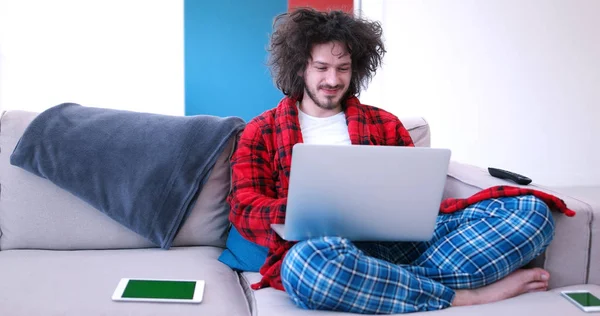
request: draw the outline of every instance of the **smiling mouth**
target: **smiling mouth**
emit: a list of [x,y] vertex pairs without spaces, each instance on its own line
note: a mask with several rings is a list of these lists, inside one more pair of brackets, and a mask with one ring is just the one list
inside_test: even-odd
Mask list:
[[333,95],[334,94],[338,94],[336,93],[340,90],[338,89],[330,89],[322,88],[322,89],[325,94]]

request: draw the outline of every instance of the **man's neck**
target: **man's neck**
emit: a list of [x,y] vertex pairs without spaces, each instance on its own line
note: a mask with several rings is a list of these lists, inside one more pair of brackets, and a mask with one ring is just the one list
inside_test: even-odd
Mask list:
[[310,116],[323,118],[324,117],[328,117],[333,116],[343,111],[340,103],[336,108],[330,110],[321,108],[317,105],[309,98],[305,97],[300,103],[299,107],[302,112]]

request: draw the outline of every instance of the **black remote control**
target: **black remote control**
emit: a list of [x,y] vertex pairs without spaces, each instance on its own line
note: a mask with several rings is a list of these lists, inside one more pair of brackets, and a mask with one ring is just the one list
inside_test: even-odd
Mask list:
[[510,180],[518,184],[525,185],[527,185],[533,181],[529,178],[519,174],[504,170],[495,168],[488,168],[489,173],[493,176],[502,179]]

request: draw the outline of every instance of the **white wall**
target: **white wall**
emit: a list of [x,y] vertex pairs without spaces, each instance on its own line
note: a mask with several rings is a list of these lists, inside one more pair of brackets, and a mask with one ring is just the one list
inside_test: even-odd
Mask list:
[[424,116],[431,124],[433,146],[452,148],[454,159],[483,167],[492,166],[509,169],[530,176],[537,183],[549,185],[600,185],[600,18],[600,0],[458,0],[454,1],[432,0],[362,0],[362,10],[365,17],[382,21],[388,51],[383,71],[377,75],[369,89],[361,95],[361,101],[383,107],[400,116]]
[[184,115],[184,71],[183,0],[114,0],[92,1],[64,0],[0,0],[0,108],[39,111],[63,102],[75,102],[87,106],[95,106],[176,115]]

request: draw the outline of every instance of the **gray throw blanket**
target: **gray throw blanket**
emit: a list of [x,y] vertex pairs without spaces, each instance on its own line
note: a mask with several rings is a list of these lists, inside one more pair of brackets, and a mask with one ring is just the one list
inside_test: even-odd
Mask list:
[[231,117],[224,118],[204,115],[194,116],[172,116],[88,107],[66,102],[44,111],[30,124],[19,141],[11,156],[11,164],[43,177],[87,202],[97,209],[164,249],[168,249],[192,207],[214,164],[230,138],[244,128],[244,122],[241,118]]

